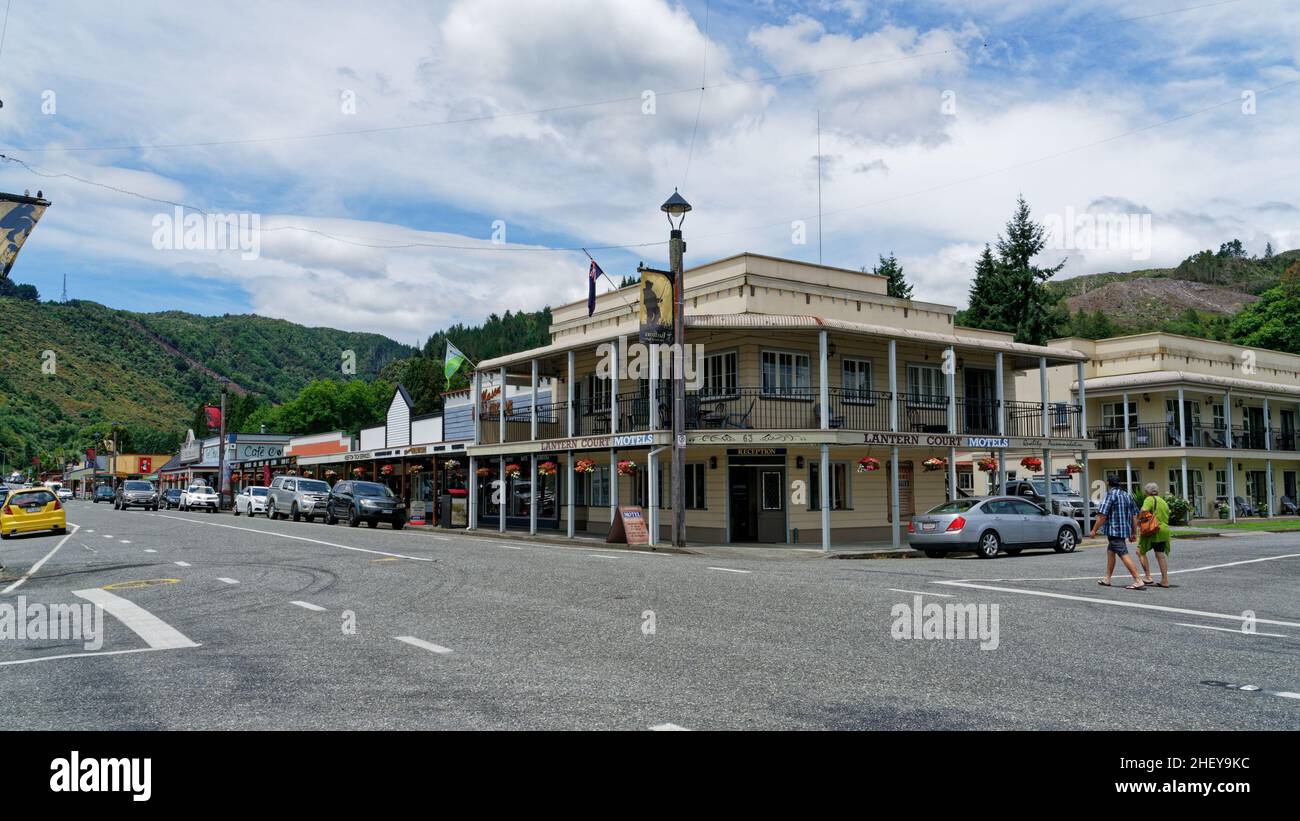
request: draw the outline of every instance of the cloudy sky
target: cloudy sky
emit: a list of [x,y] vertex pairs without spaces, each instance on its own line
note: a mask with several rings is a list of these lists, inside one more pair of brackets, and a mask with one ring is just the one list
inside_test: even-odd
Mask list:
[[[583,297],[587,246],[615,280],[644,262],[665,265],[666,222],[657,207],[677,186],[696,208],[686,221],[689,265],[747,250],[858,269],[896,251],[921,299],[963,305],[975,256],[999,232],[1022,192],[1039,219],[1068,226],[1044,261],[1068,260],[1064,275],[1166,265],[1237,236],[1253,251],[1300,247],[1300,9],[1295,0],[1038,0],[1005,4],[991,0],[750,2],[742,0],[492,0],[179,4],[13,0],[0,53],[0,152],[30,164],[0,163],[0,191],[42,190],[53,202],[12,273],[55,299],[67,273],[71,295],[129,309],[261,314],[313,325],[376,331],[413,344],[444,325]],[[261,221],[256,259],[239,251],[156,247],[175,211],[170,201],[215,214],[249,214]],[[1087,236],[1083,217],[1137,217],[1136,233]],[[818,238],[818,118],[821,124],[821,243]]]

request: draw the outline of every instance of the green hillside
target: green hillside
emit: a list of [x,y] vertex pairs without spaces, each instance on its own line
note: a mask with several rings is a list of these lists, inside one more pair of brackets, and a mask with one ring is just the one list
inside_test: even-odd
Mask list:
[[258,405],[288,401],[315,378],[342,378],[343,351],[355,351],[357,378],[373,379],[390,363],[415,355],[417,350],[379,335],[307,327],[251,315],[206,317],[178,312],[144,314],[112,309],[93,302],[45,303],[0,296],[0,447],[7,465],[27,465],[35,455],[45,464],[55,464],[60,449],[73,453],[103,438],[114,421],[125,429],[124,446],[142,452],[172,452],[187,427],[194,427],[197,408],[219,397],[219,375],[232,379],[232,392],[246,392],[248,397],[232,401],[231,420],[250,414]]

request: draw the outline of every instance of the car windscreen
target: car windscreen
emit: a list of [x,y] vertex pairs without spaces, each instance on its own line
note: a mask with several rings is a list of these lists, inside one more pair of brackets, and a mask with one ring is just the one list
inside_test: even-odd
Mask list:
[[152,486],[149,482],[141,481],[128,481],[124,483],[124,489],[128,491],[152,491]]
[[[1054,480],[1051,485],[1053,495],[1071,495],[1074,491],[1068,483]],[[1045,491],[1044,481],[1041,479],[1036,479],[1031,482],[1036,492],[1040,495],[1044,495]]]
[[981,501],[977,499],[959,499],[950,501],[935,507],[928,511],[929,514],[941,514],[962,513],[968,511]]
[[391,490],[386,486],[376,483],[372,483],[356,482],[353,487],[354,493],[359,496],[390,498],[394,496]]
[[298,480],[298,489],[301,491],[321,493],[328,493],[330,489],[326,482],[315,480]]
[[260,497],[266,497],[268,490],[264,487],[259,487],[255,488],[251,488],[249,492],[251,496]]

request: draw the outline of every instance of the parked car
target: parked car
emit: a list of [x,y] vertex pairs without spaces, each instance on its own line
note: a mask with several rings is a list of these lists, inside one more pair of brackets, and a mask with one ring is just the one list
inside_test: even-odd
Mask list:
[[269,519],[290,518],[296,522],[305,517],[310,521],[319,516],[323,522],[327,519],[327,506],[330,496],[330,487],[325,481],[295,476],[282,475],[274,478],[267,491],[266,510]]
[[66,512],[57,497],[56,492],[44,487],[9,489],[0,503],[0,538],[7,539],[20,533],[44,531],[52,531],[57,534],[66,534]]
[[[1070,517],[1082,522],[1084,514],[1084,499],[1072,486],[1068,480],[1054,476],[1051,486],[1052,494],[1051,512],[1058,515]],[[1041,507],[1046,507],[1046,484],[1043,477],[1037,477],[1027,480],[1008,480],[1006,489],[1000,494],[1023,498]],[[1098,507],[1096,503],[1090,502],[1090,521],[1095,521]]]
[[142,480],[130,480],[123,482],[119,487],[115,499],[114,508],[118,510],[125,510],[134,506],[152,510],[158,510],[158,493],[151,482]]
[[181,493],[179,509],[185,511],[200,509],[205,509],[209,512],[216,512],[218,508],[218,496],[216,490],[205,484],[195,483],[190,485]]
[[182,491],[178,488],[169,488],[162,492],[160,498],[160,505],[166,509],[172,509],[179,508]]
[[246,486],[239,491],[234,500],[234,515],[238,516],[244,513],[251,517],[258,513],[267,514],[268,487],[263,486]]
[[112,487],[102,483],[95,488],[92,498],[94,503],[106,502],[115,503],[116,499],[116,494]]
[[377,527],[380,521],[388,522],[396,530],[402,529],[406,522],[405,506],[388,487],[379,483],[358,481],[341,481],[336,483],[329,496],[326,522],[332,525],[345,519],[350,527],[356,527],[363,521],[371,528]]
[[1082,529],[1075,519],[1050,513],[1045,509],[1022,498],[999,496],[965,498],[946,502],[921,515],[914,516],[909,523],[907,541],[915,549],[922,550],[933,559],[950,552],[974,551],[980,558],[994,558],[1001,550],[1013,556],[1028,548],[1051,548],[1061,553],[1073,552],[1082,539]]
[[62,503],[75,497],[73,493],[70,489],[65,487],[60,487],[56,494]]

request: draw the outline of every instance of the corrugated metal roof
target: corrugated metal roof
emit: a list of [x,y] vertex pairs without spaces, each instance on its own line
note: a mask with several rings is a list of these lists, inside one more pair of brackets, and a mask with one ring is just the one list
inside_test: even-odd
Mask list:
[[[1146,373],[1085,379],[1085,386],[1088,392],[1097,391],[1134,388],[1148,390],[1157,386],[1183,383],[1255,393],[1279,393],[1300,397],[1300,386],[1287,385],[1240,378],[1179,371],[1160,371]],[[1079,383],[1075,380],[1071,382],[1071,390],[1077,392]]]

